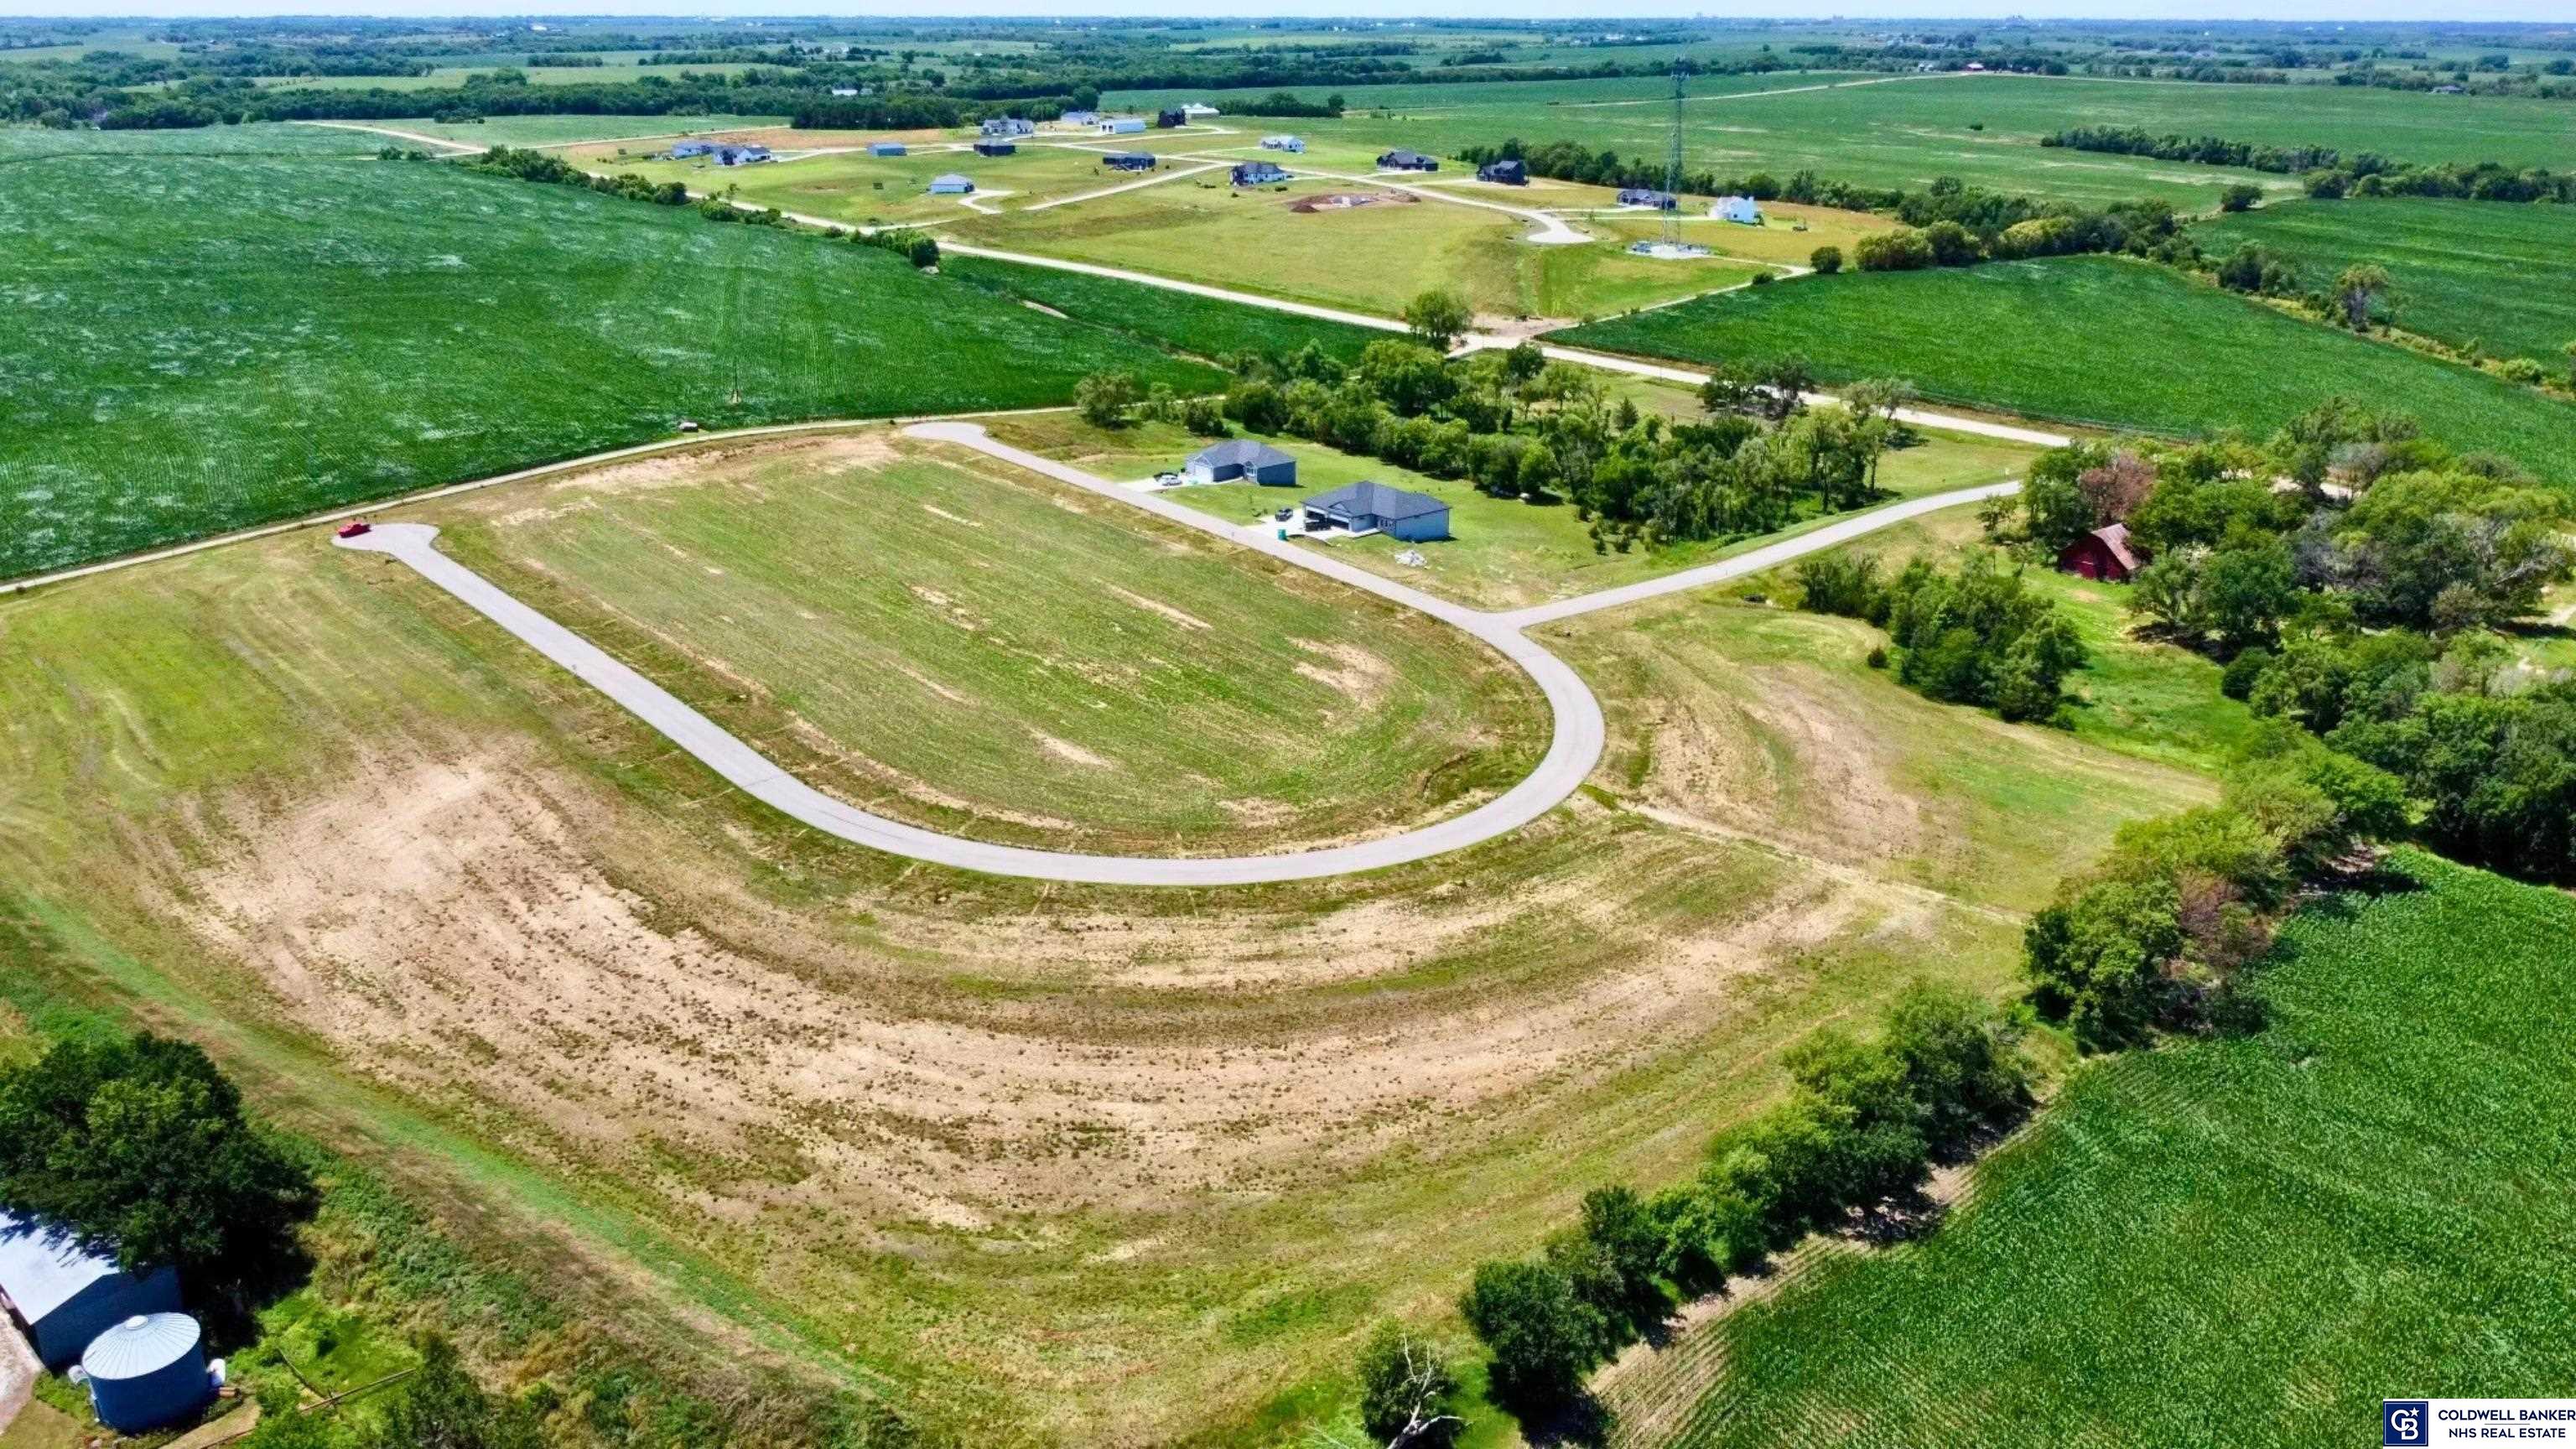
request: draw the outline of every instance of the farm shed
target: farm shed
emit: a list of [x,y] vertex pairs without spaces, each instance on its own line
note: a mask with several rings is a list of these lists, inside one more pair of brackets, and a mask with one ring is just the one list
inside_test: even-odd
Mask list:
[[1265,185],[1285,182],[1292,179],[1289,173],[1274,163],[1263,160],[1236,164],[1230,171],[1230,183],[1236,187]]
[[175,1312],[132,1315],[97,1336],[83,1353],[80,1370],[101,1423],[122,1434],[134,1434],[169,1424],[198,1410],[213,1396],[216,1387],[204,1355],[202,1329],[194,1318]]
[[1085,126],[1096,125],[1102,118],[1098,110],[1076,109],[1062,112],[1057,119],[1060,124],[1070,126]]
[[1380,155],[1376,163],[1380,169],[1428,172],[1436,171],[1440,168],[1437,160],[1421,153],[1408,149],[1396,149]]
[[932,179],[927,188],[929,194],[940,195],[960,195],[971,194],[976,188],[971,178],[958,173],[946,173]]
[[1757,202],[1748,196],[1728,196],[1717,199],[1710,212],[1711,218],[1747,225],[1760,225],[1763,221],[1763,215]]
[[1118,152],[1105,154],[1102,158],[1103,164],[1115,169],[1126,171],[1149,171],[1158,168],[1158,158],[1151,153],[1141,152]]
[[1305,153],[1306,145],[1302,138],[1294,135],[1283,134],[1263,137],[1258,144],[1264,149],[1299,154]]
[[870,157],[900,157],[908,155],[908,147],[902,143],[889,141],[870,143],[867,150]]
[[1619,205],[1648,207],[1660,210],[1675,210],[1678,206],[1678,198],[1672,193],[1656,189],[1631,187],[1623,189],[1617,193],[1616,200]]
[[179,1306],[179,1280],[175,1269],[162,1267],[133,1272],[121,1269],[113,1255],[86,1249],[68,1232],[0,1210],[0,1300],[47,1367],[59,1369],[73,1361],[105,1329],[132,1315],[174,1310]]
[[1478,179],[1485,182],[1509,185],[1526,185],[1528,178],[1525,162],[1515,159],[1504,159],[1488,162],[1479,168]]
[[1251,440],[1237,439],[1214,444],[1189,458],[1182,471],[1189,480],[1200,483],[1216,483],[1248,479],[1262,485],[1293,486],[1297,480],[1297,461],[1291,454]]
[[995,157],[1013,155],[1016,151],[1015,143],[1004,140],[982,139],[974,143],[973,148],[976,154],[988,157]]
[[2113,524],[2087,533],[2066,547],[2058,557],[2058,569],[2090,580],[2125,583],[2137,572],[2141,564],[2129,541],[2125,525]]
[[1147,130],[1147,123],[1142,117],[1107,117],[1098,122],[1098,130],[1100,134],[1116,135],[1121,134],[1140,134]]
[[1364,480],[1305,501],[1305,526],[1311,531],[1342,527],[1354,533],[1378,531],[1407,542],[1429,541],[1450,538],[1448,505],[1433,497]]

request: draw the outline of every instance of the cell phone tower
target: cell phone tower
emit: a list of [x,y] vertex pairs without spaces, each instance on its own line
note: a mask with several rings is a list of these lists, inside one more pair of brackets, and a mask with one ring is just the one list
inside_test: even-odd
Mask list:
[[1664,208],[1661,241],[1664,247],[1677,252],[1682,246],[1679,200],[1683,193],[1684,145],[1684,106],[1687,71],[1683,57],[1676,56],[1672,73],[1672,111],[1664,189],[1672,201]]

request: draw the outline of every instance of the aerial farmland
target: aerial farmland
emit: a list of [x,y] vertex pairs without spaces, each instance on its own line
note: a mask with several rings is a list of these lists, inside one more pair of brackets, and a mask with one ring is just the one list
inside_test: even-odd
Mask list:
[[0,19],[0,1005],[0,1449],[116,1443],[279,1449],[765,1449],[2331,1443],[2470,1401],[2568,1403],[2564,989],[2576,972],[2576,316],[2566,306],[2576,34],[2552,22],[1206,19],[1158,6],[1130,18]]

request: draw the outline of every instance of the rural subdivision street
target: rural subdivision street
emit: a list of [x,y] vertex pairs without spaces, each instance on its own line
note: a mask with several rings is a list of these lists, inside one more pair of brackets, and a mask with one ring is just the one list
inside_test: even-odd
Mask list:
[[1509,613],[1470,610],[1315,550],[1243,528],[993,439],[980,424],[940,420],[906,427],[908,436],[956,444],[1377,595],[1460,628],[1510,659],[1538,685],[1553,718],[1550,744],[1535,770],[1500,796],[1463,815],[1408,832],[1349,845],[1274,855],[1185,858],[1124,857],[1049,851],[974,841],[879,817],[817,791],[678,698],[434,547],[435,526],[389,522],[337,546],[393,557],[607,696],[739,789],[811,828],[855,844],[940,866],[1045,881],[1133,886],[1232,886],[1315,879],[1411,863],[1494,839],[1545,814],[1572,793],[1598,762],[1606,731],[1598,702],[1574,670],[1524,632],[1534,625],[1747,575],[1939,509],[2011,493],[2019,485],[2007,483],[1934,495],[1860,514],[1722,561],[1643,583]]

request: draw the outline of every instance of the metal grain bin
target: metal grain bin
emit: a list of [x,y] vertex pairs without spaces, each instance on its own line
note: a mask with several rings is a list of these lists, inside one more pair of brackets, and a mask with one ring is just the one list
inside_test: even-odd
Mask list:
[[200,1409],[214,1392],[203,1350],[202,1332],[196,1320],[179,1312],[132,1316],[99,1335],[85,1351],[81,1363],[100,1422],[121,1433],[133,1433],[171,1423]]

